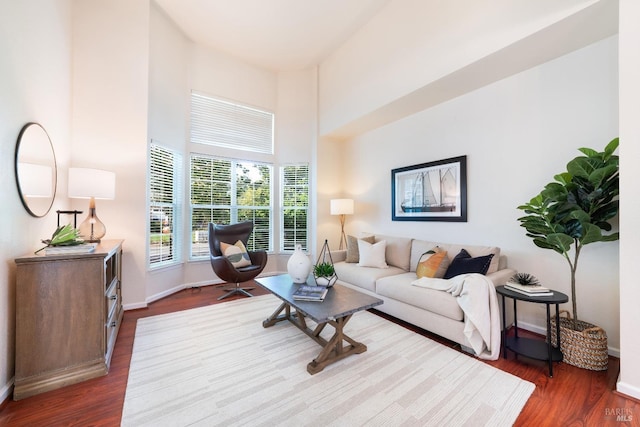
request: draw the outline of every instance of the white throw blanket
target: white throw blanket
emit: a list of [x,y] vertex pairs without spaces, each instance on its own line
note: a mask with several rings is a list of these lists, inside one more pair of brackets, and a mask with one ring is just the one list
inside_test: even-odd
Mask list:
[[489,360],[497,360],[500,354],[501,334],[499,307],[495,288],[490,279],[481,274],[474,273],[461,275],[448,279],[421,278],[413,282],[411,285],[449,292],[454,296],[465,315],[465,321],[464,333],[478,357]]

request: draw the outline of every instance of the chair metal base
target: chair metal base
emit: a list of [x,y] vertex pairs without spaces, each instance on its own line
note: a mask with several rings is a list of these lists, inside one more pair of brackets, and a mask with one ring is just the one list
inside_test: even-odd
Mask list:
[[254,287],[240,287],[238,283],[236,286],[231,288],[223,288],[224,291],[228,291],[227,293],[217,298],[217,300],[221,300],[228,297],[233,295],[238,294],[244,295],[249,297],[253,297],[253,295],[247,291],[255,289]]

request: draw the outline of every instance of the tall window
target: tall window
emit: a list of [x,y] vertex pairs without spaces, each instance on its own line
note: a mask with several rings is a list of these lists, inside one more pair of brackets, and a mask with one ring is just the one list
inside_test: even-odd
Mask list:
[[181,261],[179,232],[180,228],[179,223],[180,214],[182,165],[180,154],[156,144],[152,143],[150,147],[149,176],[149,197],[148,250],[150,267],[156,267],[173,264]]
[[280,221],[281,227],[281,242],[280,247],[281,251],[291,251],[295,249],[296,244],[300,244],[303,250],[307,250],[309,246],[309,239],[308,230],[309,220],[308,216],[309,198],[309,166],[305,164],[303,165],[289,165],[280,167],[281,199]]
[[227,224],[250,220],[254,223],[254,229],[247,246],[249,250],[263,249],[271,252],[273,246],[272,229],[273,208],[272,203],[272,165],[242,160],[233,160],[196,154],[191,154],[190,183],[191,195],[190,199],[191,221],[191,258],[195,259],[209,256],[208,239],[208,222]]

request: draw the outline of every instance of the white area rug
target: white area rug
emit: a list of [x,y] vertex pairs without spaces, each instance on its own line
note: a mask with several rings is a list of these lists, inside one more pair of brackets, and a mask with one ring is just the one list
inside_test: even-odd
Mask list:
[[[490,426],[511,426],[534,389],[534,385],[440,344],[368,312],[356,313],[345,328],[346,334],[368,346],[366,353],[349,356],[313,376],[307,373],[306,366],[322,348],[289,322],[281,322],[270,328],[263,328],[262,323],[281,302],[270,294],[179,312],[142,319],[138,321],[122,417],[122,426],[261,426],[283,425],[288,426],[443,426],[447,425]],[[332,327],[326,327],[324,332],[333,333]]]

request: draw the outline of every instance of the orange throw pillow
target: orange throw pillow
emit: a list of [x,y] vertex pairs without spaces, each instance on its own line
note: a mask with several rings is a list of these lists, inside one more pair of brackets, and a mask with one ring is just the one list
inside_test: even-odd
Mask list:
[[427,277],[432,278],[443,278],[449,265],[449,260],[447,256],[447,251],[443,251],[437,247],[424,253],[420,258],[416,270],[417,278]]

